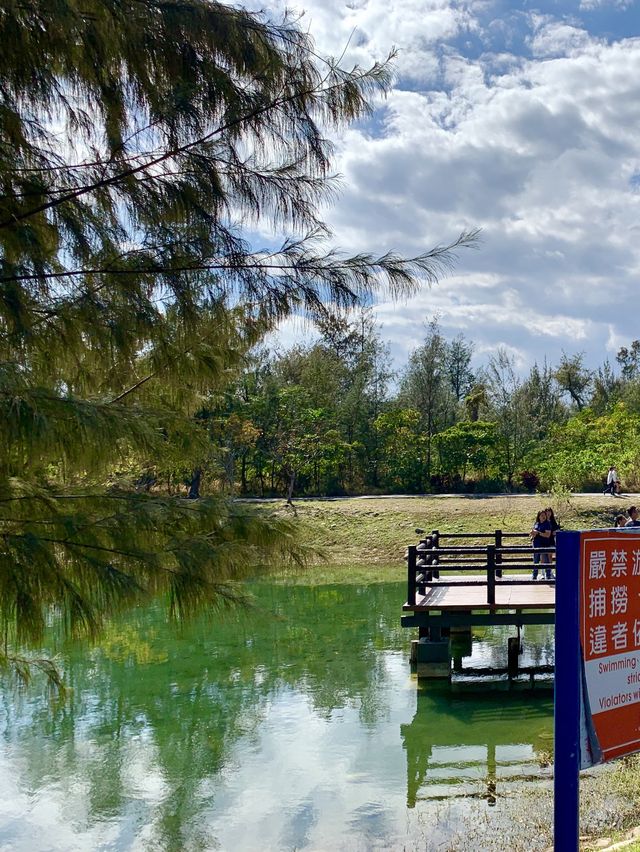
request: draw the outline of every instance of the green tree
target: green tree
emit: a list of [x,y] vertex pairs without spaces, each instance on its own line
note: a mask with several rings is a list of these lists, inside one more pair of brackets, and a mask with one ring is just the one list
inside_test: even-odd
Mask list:
[[307,391],[298,384],[279,390],[278,398],[277,438],[274,450],[285,483],[287,503],[291,503],[296,485],[300,480],[311,481],[313,487],[319,491],[321,475],[324,471],[325,464],[331,459],[339,459],[340,453],[336,453],[336,432],[331,427],[330,414],[323,409],[314,407]]
[[491,451],[496,447],[496,424],[483,421],[462,421],[437,434],[434,438],[440,461],[440,470],[450,480],[458,476],[463,484],[466,480],[467,474],[471,471],[483,474],[491,458]]
[[616,359],[622,370],[622,376],[624,380],[636,379],[640,374],[640,340],[634,340],[628,349],[625,347],[621,347],[616,355]]
[[278,394],[281,387],[279,379],[275,374],[273,355],[269,350],[263,347],[258,347],[248,354],[241,376],[229,391],[226,415],[233,412],[250,421],[258,431],[255,446],[241,458],[240,485],[242,493],[252,493],[264,497],[266,493],[275,493],[275,480],[276,476],[274,450],[277,434],[278,410]]
[[623,403],[618,403],[604,415],[598,415],[588,408],[571,417],[566,423],[552,428],[544,444],[544,450],[536,467],[542,488],[551,488],[557,485],[574,490],[600,490],[604,483],[609,465],[615,462],[625,487],[629,489],[636,488],[640,480],[640,454],[638,450],[640,435],[640,415],[629,411]]
[[506,480],[508,487],[512,486],[514,477],[535,440],[535,424],[531,421],[526,389],[522,380],[516,372],[514,358],[505,350],[500,348],[495,356],[491,357],[487,370],[487,393],[492,412],[491,419],[495,421],[497,426],[497,461],[500,472]]
[[[163,467],[167,451],[181,448],[193,472],[209,449],[206,431],[194,416],[208,393],[221,391],[246,353],[280,319],[295,311],[312,316],[359,304],[383,282],[395,295],[414,291],[419,277],[433,282],[452,260],[454,246],[470,243],[471,235],[408,260],[393,255],[344,257],[332,247],[317,211],[331,193],[329,129],[368,113],[368,97],[389,87],[389,64],[347,70],[316,57],[310,37],[288,18],[280,23],[212,0],[58,0],[6,0],[0,11],[0,185],[0,430],[5,451],[0,465],[0,623],[5,639],[2,659],[19,661],[23,643],[41,639],[50,606],[63,611],[69,630],[98,630],[103,615],[143,594],[166,593],[173,612],[181,615],[200,603],[227,601],[238,593],[233,583],[260,562],[301,555],[289,523],[220,498],[211,482],[209,496],[195,501],[135,489],[131,472]],[[252,220],[283,235],[279,248],[252,248],[238,223]]]
[[[256,392],[271,396],[271,402],[262,401],[261,409],[266,416],[261,420],[263,433],[256,447],[256,459],[263,454],[272,460],[279,456],[281,421],[271,416],[277,407],[277,395],[283,391],[291,392],[295,389],[306,397],[305,407],[322,410],[324,428],[331,432],[332,442],[328,441],[328,431],[323,437],[322,461],[316,468],[313,476],[298,478],[296,489],[298,493],[332,494],[360,490],[375,483],[378,435],[373,425],[386,399],[386,389],[389,378],[388,355],[369,312],[364,312],[353,317],[337,315],[332,318],[326,317],[318,324],[321,338],[310,344],[297,344],[286,351],[272,356],[269,361],[269,380]],[[329,442],[334,448],[329,453]]]
[[408,365],[402,377],[399,396],[400,405],[418,410],[426,441],[426,454],[424,460],[424,475],[428,480],[432,472],[432,441],[435,434],[451,425],[456,420],[456,403],[447,374],[447,365],[448,345],[440,331],[437,320],[433,318],[428,325],[425,342],[410,355]]
[[459,404],[470,392],[474,384],[475,378],[470,366],[474,348],[473,342],[467,341],[463,334],[459,334],[447,345],[446,360],[446,371],[456,400]]
[[374,426],[380,437],[380,472],[383,485],[393,491],[406,490],[415,492],[422,490],[424,486],[423,477],[424,461],[427,451],[427,439],[421,427],[419,411],[411,409],[393,409],[380,415],[376,420]]
[[589,391],[593,382],[593,374],[583,366],[584,353],[579,353],[570,357],[563,352],[560,362],[554,371],[553,376],[561,391],[569,396],[578,410],[582,410],[587,401]]
[[554,373],[545,362],[541,369],[535,362],[522,386],[522,392],[533,434],[536,440],[543,440],[552,424],[564,421],[567,416],[567,410],[561,401]]
[[597,414],[604,414],[620,401],[623,393],[623,381],[615,374],[610,362],[607,359],[597,370],[594,376],[593,383],[593,391],[589,405],[592,410]]
[[481,412],[486,413],[489,408],[489,402],[487,386],[485,382],[481,381],[472,386],[463,401],[465,413],[470,421],[475,422],[479,420]]
[[382,412],[387,399],[388,388],[392,375],[388,348],[382,341],[370,309],[365,309],[353,318],[337,317],[330,321],[319,325],[325,347],[339,358],[337,397],[333,401],[336,411],[336,421],[349,448],[344,486],[345,490],[355,490],[378,485],[378,431],[373,427],[377,417]]

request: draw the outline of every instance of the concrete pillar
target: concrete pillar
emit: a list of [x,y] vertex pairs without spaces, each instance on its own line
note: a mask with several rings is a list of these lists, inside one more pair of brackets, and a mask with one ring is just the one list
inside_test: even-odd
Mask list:
[[463,632],[461,632],[458,628],[454,634],[452,627],[451,642],[451,649],[453,657],[470,657],[472,653],[472,634],[470,628]]
[[519,637],[508,637],[508,668],[510,674],[516,674],[518,670],[518,665],[519,661],[518,659],[520,651],[520,642]]
[[418,677],[438,679],[449,679],[451,675],[451,667],[450,642],[448,638],[436,640],[420,639],[416,644],[416,670]]

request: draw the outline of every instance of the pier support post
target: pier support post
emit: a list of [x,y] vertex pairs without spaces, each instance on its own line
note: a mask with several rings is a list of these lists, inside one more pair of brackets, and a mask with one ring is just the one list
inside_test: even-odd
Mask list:
[[519,637],[508,637],[508,668],[510,677],[518,673],[518,669],[520,646],[520,642]]
[[419,678],[442,679],[449,679],[451,675],[451,655],[449,638],[434,640],[424,638],[419,640],[415,645],[416,653],[416,671]]
[[470,627],[463,628],[459,627],[451,627],[451,653],[455,661],[457,659],[461,665],[462,658],[471,656],[472,652],[472,633]]

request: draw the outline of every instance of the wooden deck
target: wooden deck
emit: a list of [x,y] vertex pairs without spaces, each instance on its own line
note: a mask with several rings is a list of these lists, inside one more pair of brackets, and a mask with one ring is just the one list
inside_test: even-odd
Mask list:
[[486,575],[466,576],[447,575],[427,586],[425,595],[417,593],[415,604],[405,603],[402,610],[410,612],[428,612],[434,610],[444,612],[466,611],[480,609],[487,610],[510,609],[547,610],[555,608],[555,583],[540,579],[535,582],[522,582],[530,580],[528,576],[518,575],[496,578],[495,591],[495,604],[491,605],[487,603],[487,580]]

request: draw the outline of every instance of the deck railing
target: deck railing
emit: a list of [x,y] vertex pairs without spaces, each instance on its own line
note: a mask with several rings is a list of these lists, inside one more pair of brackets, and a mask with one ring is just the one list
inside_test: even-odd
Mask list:
[[[542,563],[533,565],[533,553],[550,553],[551,562],[555,562],[555,547],[535,548],[530,545],[504,545],[504,539],[529,539],[529,532],[505,532],[498,529],[491,533],[442,533],[436,530],[427,535],[416,545],[410,545],[407,550],[407,577],[408,581],[407,602],[415,606],[418,593],[425,595],[426,589],[437,585],[456,586],[477,586],[487,584],[487,605],[494,605],[496,585],[505,582],[502,575],[505,571],[526,569],[530,571],[536,568],[544,573],[549,564]],[[457,579],[439,583],[440,572],[453,572],[457,573],[472,572],[486,574],[486,579],[478,580]],[[442,539],[491,539],[491,543],[484,545],[473,544],[466,546],[442,546]],[[517,580],[519,585],[534,584],[538,581],[519,576]],[[510,583],[514,583],[514,578],[510,578]]]

